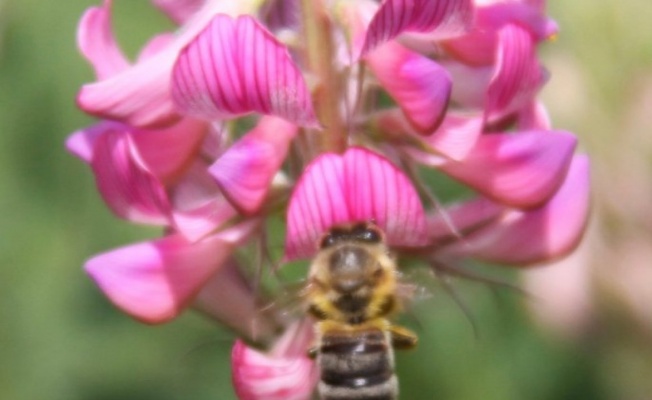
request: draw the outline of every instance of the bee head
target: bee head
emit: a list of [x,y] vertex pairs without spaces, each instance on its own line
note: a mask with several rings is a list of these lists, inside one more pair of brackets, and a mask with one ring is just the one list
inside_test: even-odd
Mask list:
[[373,244],[383,243],[384,239],[383,233],[381,231],[373,222],[363,222],[350,225],[332,227],[328,233],[323,236],[320,242],[320,249],[325,249],[333,246],[339,243],[348,242],[353,242]]

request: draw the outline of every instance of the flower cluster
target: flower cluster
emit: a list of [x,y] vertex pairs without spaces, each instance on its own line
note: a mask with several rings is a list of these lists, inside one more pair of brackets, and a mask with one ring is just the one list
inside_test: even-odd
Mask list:
[[[544,108],[535,97],[548,77],[536,54],[538,44],[556,35],[557,25],[545,15],[545,0],[214,0],[154,1],[154,5],[179,25],[177,32],[159,34],[146,43],[136,61],[127,60],[114,40],[111,25],[111,0],[86,11],[79,24],[78,42],[82,55],[93,65],[97,80],[82,87],[76,99],[80,108],[101,121],[70,136],[66,147],[90,166],[103,199],[116,216],[133,222],[163,226],[165,236],[106,252],[89,259],[84,268],[110,300],[129,315],[148,323],[165,323],[191,305],[210,313],[251,339],[254,319],[258,337],[275,337],[277,320],[253,317],[259,310],[250,284],[239,268],[237,250],[254,242],[264,247],[265,221],[279,216],[286,219],[285,261],[312,257],[319,239],[329,227],[339,223],[374,220],[395,250],[416,253],[426,265],[468,257],[521,267],[565,256],[580,240],[588,214],[588,159],[575,153],[576,139],[571,133],[552,129]],[[311,328],[301,320],[287,325],[268,353],[259,353],[238,341],[233,350],[234,386],[241,399],[306,399],[314,389],[314,364],[304,356]],[[452,204],[439,204],[419,176],[436,169],[471,188],[469,197]]]

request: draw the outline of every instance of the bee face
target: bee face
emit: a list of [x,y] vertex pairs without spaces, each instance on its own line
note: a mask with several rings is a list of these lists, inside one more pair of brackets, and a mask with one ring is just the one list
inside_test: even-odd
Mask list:
[[384,242],[382,234],[374,224],[357,224],[332,228],[321,241],[321,249],[311,265],[310,280],[313,287],[311,309],[318,318],[345,321],[349,323],[361,323],[371,318],[389,313],[394,309],[393,293],[395,282],[396,267]]
[[343,294],[350,294],[362,288],[373,284],[375,271],[380,270],[380,266],[368,249],[360,246],[348,245],[341,245],[334,249],[328,257],[328,270],[333,287],[337,291]]

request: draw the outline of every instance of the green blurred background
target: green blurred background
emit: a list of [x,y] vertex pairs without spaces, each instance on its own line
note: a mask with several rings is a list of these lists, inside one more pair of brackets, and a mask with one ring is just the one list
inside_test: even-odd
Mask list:
[[[557,41],[543,45],[542,54],[552,78],[543,95],[557,128],[574,131],[593,160],[594,217],[585,242],[573,258],[557,266],[515,278],[536,295],[531,298],[469,282],[452,282],[472,314],[477,334],[460,308],[440,287],[431,298],[418,305],[407,322],[418,331],[422,341],[418,350],[397,355],[404,400],[449,399],[453,400],[580,399],[644,400],[652,398],[652,49],[652,2],[633,0],[605,2],[553,0],[548,7],[562,28]],[[127,224],[112,217],[101,202],[88,169],[63,150],[66,135],[93,122],[76,109],[73,100],[79,85],[92,79],[91,70],[76,52],[75,28],[82,11],[97,1],[0,0],[0,208],[4,213],[0,225],[0,400],[110,400],[235,399],[230,385],[229,358],[232,335],[199,315],[190,312],[168,325],[152,327],[137,323],[110,306],[80,268],[86,258],[95,253],[158,235],[157,231]],[[117,0],[115,8],[117,36],[131,56],[152,33],[172,26],[144,0]],[[557,301],[550,307],[545,298]]]

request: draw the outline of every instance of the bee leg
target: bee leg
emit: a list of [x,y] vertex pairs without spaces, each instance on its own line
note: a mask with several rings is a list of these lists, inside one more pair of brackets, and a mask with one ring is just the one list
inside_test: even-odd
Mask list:
[[417,335],[408,329],[400,326],[393,325],[388,329],[391,335],[392,345],[395,349],[410,349],[415,347],[417,343],[418,339]]
[[307,351],[307,356],[311,359],[315,359],[317,356],[319,350],[317,345],[313,346],[311,346]]

